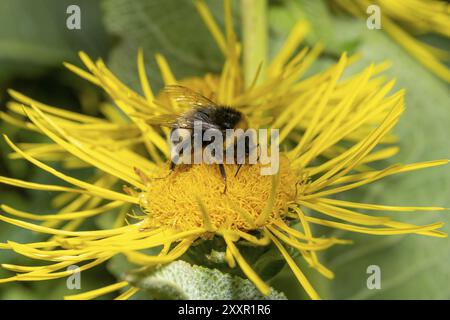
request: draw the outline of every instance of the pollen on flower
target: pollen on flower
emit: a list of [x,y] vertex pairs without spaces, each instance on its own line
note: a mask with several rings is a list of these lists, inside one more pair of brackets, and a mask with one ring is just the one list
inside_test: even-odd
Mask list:
[[[178,230],[188,230],[198,227],[205,227],[205,223],[210,223],[213,228],[218,230],[223,229],[230,230],[249,231],[270,223],[279,218],[287,212],[288,205],[296,198],[296,187],[299,183],[297,175],[292,170],[288,159],[281,157],[280,162],[280,167],[275,190],[273,185],[275,178],[269,175],[261,175],[261,164],[243,165],[237,177],[233,177],[238,165],[226,165],[227,179],[227,190],[224,194],[224,184],[216,165],[201,164],[188,166],[178,166],[172,174],[166,178],[150,180],[146,190],[141,193],[141,207],[149,217],[145,223],[147,228],[169,227]],[[265,214],[266,218],[261,217]]]

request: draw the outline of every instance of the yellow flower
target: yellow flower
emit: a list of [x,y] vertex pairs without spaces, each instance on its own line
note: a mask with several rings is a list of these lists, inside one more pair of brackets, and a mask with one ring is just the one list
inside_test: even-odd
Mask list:
[[[0,215],[0,220],[33,231],[53,236],[48,241],[23,244],[11,241],[0,245],[0,249],[10,250],[32,259],[46,261],[42,266],[1,265],[16,274],[0,282],[49,280],[69,276],[75,271],[65,269],[75,263],[83,272],[122,253],[133,264],[147,266],[168,263],[182,257],[195,241],[209,241],[213,236],[223,238],[226,245],[225,259],[230,267],[238,266],[263,294],[269,294],[269,288],[238,250],[242,241],[261,247],[273,243],[311,299],[320,298],[288,251],[287,246],[296,249],[309,265],[326,277],[333,278],[333,272],[320,263],[317,252],[338,244],[348,244],[346,240],[313,235],[312,224],[355,232],[376,235],[417,234],[438,237],[447,237],[439,229],[442,223],[419,226],[393,220],[386,216],[370,216],[354,210],[400,211],[443,210],[436,207],[408,207],[367,204],[334,199],[336,195],[394,174],[445,164],[446,160],[431,161],[406,165],[398,164],[379,170],[372,169],[367,163],[390,157],[398,150],[394,147],[375,149],[381,142],[393,142],[389,134],[404,110],[403,90],[389,95],[394,82],[376,76],[385,68],[385,64],[370,66],[358,74],[342,79],[346,66],[353,60],[344,54],[339,61],[328,69],[303,80],[298,80],[320,52],[321,46],[295,53],[308,27],[300,21],[289,36],[285,45],[267,68],[267,77],[245,88],[239,61],[241,47],[233,31],[230,2],[225,0],[225,34],[221,31],[203,2],[197,1],[196,5],[225,57],[222,74],[176,81],[166,60],[158,54],[156,58],[166,84],[183,83],[215,99],[219,103],[233,105],[247,115],[252,128],[267,127],[280,129],[280,142],[283,149],[279,173],[272,176],[260,175],[260,164],[244,166],[237,177],[230,176],[227,193],[223,193],[223,184],[216,167],[204,164],[177,168],[175,173],[166,178],[169,153],[166,138],[169,131],[147,124],[146,117],[178,111],[177,103],[155,95],[147,79],[142,52],[138,53],[137,63],[144,97],[133,91],[116,78],[100,59],[95,62],[82,52],[80,56],[88,71],[66,63],[69,69],[105,90],[118,108],[109,103],[99,106],[105,118],[92,117],[46,105],[11,90],[10,94],[17,101],[8,104],[9,113],[0,114],[4,120],[23,128],[41,133],[49,138],[49,143],[15,145],[6,135],[6,142],[14,151],[12,158],[23,158],[69,184],[65,186],[34,183],[0,176],[1,183],[31,189],[60,192],[52,204],[61,208],[57,214],[45,215],[26,212],[2,205],[1,210],[14,217]],[[114,228],[103,230],[75,231],[85,219],[109,212],[119,207]],[[110,286],[65,298],[80,299],[92,298],[128,287],[117,299],[127,299],[139,290],[124,280]],[[49,166],[45,161],[59,161],[68,168],[89,167],[98,169],[98,175],[88,182],[72,177]],[[157,255],[145,254],[142,249],[161,248]],[[226,165],[227,172],[235,172],[236,165]],[[124,192],[119,192],[115,186],[124,184]],[[22,120],[18,115],[26,115],[30,121]],[[30,223],[23,219],[31,219],[42,223]]]
[[366,0],[332,0],[338,7],[358,17],[367,18],[366,9],[371,5],[376,5],[380,6],[381,12],[381,26],[389,35],[401,45],[414,57],[435,74],[446,81],[450,83],[450,71],[444,62],[450,58],[450,54],[448,51],[434,47],[415,38],[414,35],[420,35],[430,33],[439,35],[450,38],[450,6],[447,1],[433,0],[424,1],[418,0],[399,0],[395,1],[383,0],[368,1]]

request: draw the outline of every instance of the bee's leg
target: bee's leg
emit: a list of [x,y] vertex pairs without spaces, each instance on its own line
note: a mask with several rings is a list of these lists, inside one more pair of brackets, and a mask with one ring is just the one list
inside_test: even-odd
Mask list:
[[239,165],[235,173],[234,177],[236,177],[238,174],[243,164],[239,164]]
[[[258,150],[258,152],[256,161],[258,162],[260,158],[261,153],[260,151],[261,147],[260,149],[260,144],[258,143],[256,147]],[[238,174],[243,164],[239,164],[239,165],[235,173],[234,177],[236,177]],[[249,156],[250,152],[249,150],[247,153],[247,157]]]
[[[183,148],[180,152],[180,155],[172,155],[174,156],[170,159],[169,172],[166,176],[157,178],[151,178],[154,179],[164,179],[170,176],[174,171],[176,167],[180,161],[180,159],[183,155]],[[190,140],[186,140],[182,143],[190,143]]]
[[170,176],[173,172],[174,170],[171,168],[170,167],[169,173],[164,176],[160,177],[154,177],[148,178],[151,180],[156,180],[165,179]]
[[218,164],[221,176],[224,182],[224,189],[223,193],[226,193],[227,189],[227,179],[224,165],[222,164],[224,163],[220,163]]
[[261,154],[261,148],[259,142],[257,145],[258,153],[257,157],[257,161],[259,161]]
[[175,167],[176,167],[176,163],[171,160],[169,168],[170,172],[174,171]]

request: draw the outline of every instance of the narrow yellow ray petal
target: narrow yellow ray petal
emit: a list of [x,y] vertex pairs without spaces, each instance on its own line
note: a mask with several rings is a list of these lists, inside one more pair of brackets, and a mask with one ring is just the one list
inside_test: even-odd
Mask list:
[[324,198],[319,198],[315,199],[317,202],[331,204],[337,206],[347,207],[367,210],[388,211],[409,212],[414,211],[437,211],[450,210],[447,208],[438,207],[414,206],[400,206],[382,205],[362,203],[333,199]]
[[434,230],[443,227],[443,223],[436,223],[423,226],[415,226],[403,228],[370,228],[352,225],[311,217],[306,217],[307,220],[312,223],[334,228],[339,229],[360,233],[375,235],[395,235],[415,233],[425,235],[442,238],[446,238],[446,234],[439,231]]
[[[344,52],[339,61],[334,67],[334,71],[331,78],[327,84],[325,91],[321,97],[313,115],[311,122],[305,132],[295,149],[297,154],[301,153],[306,144],[309,143],[314,136],[315,127],[319,121],[325,107],[329,100],[338,80],[341,76],[347,63],[347,56]],[[303,165],[306,166],[306,164]]]
[[[59,244],[57,241],[51,240],[50,241],[40,242],[31,243],[27,243],[27,246],[31,248],[44,248],[58,246]],[[12,249],[12,248],[9,243],[0,243],[0,249]]]
[[[322,274],[329,279],[333,279],[334,277],[334,273],[320,263],[316,252],[312,251],[310,252],[312,265],[315,268]],[[299,207],[295,207],[294,210],[297,214],[300,220],[302,226],[305,231],[305,233],[308,237],[313,238],[312,232],[310,227],[308,223],[305,218],[305,214],[303,212]],[[330,243],[334,244],[337,242],[333,241],[330,241]],[[311,240],[307,242],[311,244],[313,243]]]
[[39,131],[32,123],[18,119],[4,112],[0,112],[0,119],[10,124],[19,128],[36,132],[40,132]]
[[379,126],[369,135],[364,139],[349,149],[345,153],[347,156],[342,162],[336,165],[318,178],[313,181],[309,187],[311,190],[318,189],[333,182],[343,176],[344,176],[360,163],[360,162],[378,143],[384,134],[390,130],[397,122],[402,111],[402,106],[400,105],[392,110],[380,126]]
[[[278,221],[274,222],[274,224],[277,228],[283,231],[296,238],[315,243],[328,243],[330,242],[334,244],[352,244],[353,242],[352,240],[348,240],[333,238],[316,238],[307,236],[301,232],[295,229],[290,227],[287,225],[282,221]],[[297,216],[295,215],[291,217],[295,218]],[[299,208],[295,207],[294,210]]]
[[[112,153],[109,157],[103,156],[100,152],[100,148],[89,147],[68,135],[63,129],[37,109],[34,110],[42,117],[45,122],[41,122],[39,119],[32,115],[27,113],[27,114],[31,121],[51,139],[56,143],[76,157],[77,157],[104,171],[125,181],[141,189],[146,188],[143,184],[139,182],[131,167],[119,163]],[[49,130],[45,124],[46,122],[49,127],[54,128],[61,136],[66,138],[69,142],[65,141],[65,140]],[[107,152],[105,149],[103,152]],[[28,153],[29,156],[32,156]]]
[[63,213],[54,214],[46,215],[34,214],[12,208],[6,205],[0,205],[0,208],[7,213],[23,218],[27,219],[40,220],[70,220],[72,219],[89,217],[103,212],[108,211],[123,205],[123,202],[119,201],[113,201],[103,206],[93,209],[75,212]]
[[168,63],[164,56],[160,54],[156,54],[155,57],[157,63],[164,81],[165,85],[172,85],[177,83],[176,79],[172,72]]
[[141,85],[141,87],[148,102],[151,104],[153,103],[154,96],[146,73],[144,59],[143,49],[139,47],[137,59],[138,72]]
[[316,211],[335,218],[353,223],[371,226],[381,225],[389,221],[390,217],[380,217],[376,216],[374,217],[352,211],[338,207],[327,204],[320,204],[315,199],[307,201],[299,201],[299,204],[306,207]]
[[255,221],[256,225],[261,226],[265,224],[271,213],[272,213],[278,186],[280,181],[280,175],[278,171],[276,174],[272,175],[271,186],[271,190],[266,204],[263,210]]
[[49,265],[41,266],[26,266],[7,264],[2,264],[1,267],[10,271],[22,273],[29,272],[33,272],[45,270],[47,272],[55,271],[68,266],[72,264],[74,262],[68,261],[63,261],[65,262],[60,262]]
[[131,287],[120,295],[115,298],[114,300],[127,300],[132,297],[132,296],[138,292],[139,292],[140,289],[135,287]]
[[96,68],[95,64],[94,63],[87,54],[83,51],[79,51],[78,54],[80,58],[85,65],[87,67],[89,71],[93,72]]
[[41,103],[26,96],[12,89],[9,89],[8,92],[11,97],[20,102],[26,105],[34,105],[41,110],[53,115],[58,116],[62,118],[80,122],[85,123],[104,123],[105,120],[98,118],[93,117],[70,111],[60,108],[54,107]]
[[333,111],[326,115],[321,122],[327,129],[318,133],[318,136],[314,139],[314,143],[308,152],[308,156],[303,161],[308,164],[312,159],[317,157],[321,152],[327,148],[326,144],[344,122],[350,112],[354,102],[358,94],[367,83],[371,75],[372,75],[373,65],[370,65],[359,77],[355,79],[355,83],[351,83],[350,92],[340,102],[335,108],[335,110],[339,110],[336,115]]
[[5,278],[0,279],[0,284],[5,283],[7,283],[17,281],[17,277],[15,276],[11,276],[13,277]]
[[126,256],[129,262],[140,265],[148,266],[154,264],[161,264],[168,263],[175,260],[183,255],[190,247],[192,243],[195,238],[189,238],[183,240],[173,249],[166,255],[160,255],[156,256],[148,255],[138,252],[131,251],[125,253]]
[[[373,171],[342,177],[334,181],[331,185],[341,184],[345,184],[343,186],[325,190],[320,192],[303,195],[299,198],[302,200],[327,196],[333,194],[339,193],[359,187],[381,179],[388,176],[395,174],[416,170],[437,166],[446,164],[450,161],[446,160],[436,160],[434,161],[429,161],[417,163],[406,165],[394,165],[382,170],[378,171]],[[305,191],[305,193],[309,193],[308,187]],[[357,181],[353,183],[349,183],[349,182]]]
[[242,256],[237,248],[229,237],[225,234],[224,239],[230,252],[236,260],[242,270],[249,280],[253,282],[253,283],[263,295],[268,295],[270,291],[270,288],[255,272]]
[[266,226],[267,229],[279,239],[290,246],[299,250],[306,250],[313,251],[324,250],[334,245],[334,243],[330,241],[331,242],[324,242],[320,244],[308,243],[302,243],[292,238],[290,238],[281,232],[274,228],[270,226]]
[[[294,116],[291,115],[288,120],[289,120],[283,127],[280,134],[280,143],[285,140],[291,131],[297,126],[299,121],[304,117],[306,113],[310,112],[316,106],[317,102],[322,96],[326,88],[325,84],[318,87],[316,92],[315,90],[313,96],[309,98],[307,104],[302,106],[303,107],[299,110],[295,110]],[[296,109],[300,106],[298,102],[303,102],[303,97],[299,97],[296,101],[293,102],[292,106],[297,106]],[[295,148],[293,152],[295,154],[297,150]],[[283,116],[288,117],[288,113]],[[301,146],[301,144],[298,145]],[[278,127],[273,127],[276,128]]]
[[[80,210],[81,206],[85,206],[84,210],[91,209],[97,206],[103,199],[99,197],[93,197],[89,194],[84,194],[74,198],[71,202],[67,204],[63,207],[64,203],[60,206],[55,207],[62,207],[59,211],[58,210],[58,214],[71,212]],[[100,174],[99,177],[95,177],[93,180],[93,184],[101,187],[108,188],[115,184],[117,181],[117,179],[108,175],[104,174]],[[48,227],[56,227],[60,222],[56,220],[52,221],[46,221],[41,224]],[[78,220],[69,222],[67,228],[70,225],[77,225],[76,221],[80,222],[80,219],[76,219]],[[65,229],[66,227],[63,228],[66,230],[71,230],[69,229]]]
[[86,300],[93,299],[111,292],[119,290],[129,285],[127,281],[123,281],[112,285],[106,286],[105,287],[90,291],[79,294],[66,296],[63,298],[66,300]]
[[382,170],[376,171],[371,171],[358,174],[350,175],[345,176],[338,179],[331,184],[332,185],[347,183],[355,181],[359,181],[367,179],[371,179],[375,177],[378,179],[381,177],[385,177],[389,175],[401,173],[439,166],[449,164],[450,160],[444,159],[436,160],[419,162],[405,165],[397,164]]
[[269,76],[273,76],[280,72],[283,66],[289,58],[294,52],[302,41],[307,33],[309,29],[309,24],[303,20],[299,20],[294,26],[291,30],[285,43],[282,48],[272,60],[268,68],[268,72]]
[[[291,68],[288,75],[290,81],[296,81],[302,77],[310,66],[314,63],[323,51],[325,46],[322,42],[318,42],[320,43],[315,44],[313,48],[308,53],[303,60],[295,65],[291,66],[291,63],[295,62],[296,59],[300,59],[300,56],[295,56],[293,60],[289,64],[286,68]],[[348,60],[347,65],[350,65],[350,60]],[[299,82],[300,85],[303,82]],[[299,55],[302,53],[300,51]]]
[[59,208],[65,205],[76,198],[78,196],[74,193],[66,192],[67,193],[62,193],[52,198],[50,203],[52,208]]
[[225,57],[227,54],[227,47],[225,37],[214,18],[209,9],[203,0],[194,0],[194,4],[197,10],[214,39],[219,48]]
[[446,65],[442,63],[428,51],[420,43],[399,27],[388,18],[383,16],[383,28],[396,40],[407,49],[409,53],[417,59],[426,67],[439,77],[448,82],[450,82],[450,69],[446,67]]
[[5,134],[3,136],[8,145],[15,151],[20,154],[26,159],[38,167],[65,181],[81,188],[85,189],[91,193],[100,197],[107,199],[114,200],[118,200],[131,203],[139,204],[139,200],[130,196],[95,186],[89,183],[68,176],[50,167],[28,155],[17,147]]
[[297,249],[305,260],[309,263],[310,266],[314,268],[320,273],[324,276],[329,279],[334,279],[334,273],[319,262],[318,260],[316,251],[326,249],[336,243],[331,242],[320,244],[322,245],[309,244],[302,244],[292,238],[288,237],[279,231],[269,226],[265,227],[272,232],[276,236],[285,243],[292,247]]
[[255,245],[262,246],[268,246],[266,245],[270,244],[270,239],[266,236],[264,235],[260,238],[256,238],[258,237],[249,234],[245,232],[238,230],[234,232],[240,237],[250,242]]
[[[314,99],[315,96],[317,100],[317,95],[313,93],[313,98],[310,98],[307,94],[303,95],[300,95],[294,99],[282,109],[280,114],[276,118],[271,126],[274,128],[279,128],[283,127],[283,130],[285,124],[289,122],[293,114],[302,113],[306,112],[308,109],[307,105],[305,105],[305,101],[310,101],[310,99]],[[298,123],[298,121],[294,121],[294,125]],[[317,89],[320,90],[320,88]]]
[[89,252],[86,250],[71,249],[55,250],[51,250],[51,251],[32,248],[26,245],[11,241],[8,241],[8,243],[11,247],[11,249],[22,256],[36,260],[51,261],[61,262],[62,261],[71,261],[75,264],[87,259],[100,258],[95,252]]
[[128,230],[131,230],[136,227],[131,226],[127,226],[114,229],[105,230],[87,231],[77,231],[79,232],[60,230],[46,227],[30,223],[20,220],[10,218],[0,215],[0,220],[1,220],[10,224],[15,225],[22,228],[41,233],[60,235],[67,236],[78,236],[99,237],[120,234]]
[[[110,257],[103,258],[97,259],[80,267],[78,269],[70,269],[65,271],[57,272],[51,272],[54,268],[48,268],[42,269],[27,273],[16,275],[18,281],[39,281],[57,279],[69,276],[78,271],[81,272],[92,268],[107,261]],[[79,262],[71,261],[67,261],[64,265],[72,265]],[[61,265],[56,264],[60,267]]]
[[0,183],[6,184],[18,187],[35,190],[51,191],[55,191],[75,193],[85,193],[88,191],[61,186],[55,185],[51,185],[36,183],[25,181],[19,179],[15,179],[7,177],[0,176]]
[[292,271],[300,283],[311,299],[316,300],[321,299],[317,293],[303,273],[292,258],[287,251],[277,239],[266,228],[266,232],[278,249],[283,256]]
[[[132,235],[132,243],[127,242],[123,242],[121,238],[117,239],[111,239],[112,246],[110,250],[118,253],[128,251],[144,250],[145,249],[156,247],[163,245],[168,242],[180,241],[187,238],[197,237],[208,232],[203,228],[195,228],[185,231],[174,231],[170,232],[167,230],[162,230],[164,231],[151,236],[141,231],[137,235]],[[138,237],[143,239],[134,239]],[[131,231],[125,231],[129,233]]]
[[[70,221],[61,227],[61,230],[69,231],[73,231],[77,229],[85,220],[84,218],[78,218],[80,219],[75,219],[71,221]],[[45,226],[52,227],[51,223],[52,221],[47,221],[50,222],[48,225],[45,225],[45,223],[41,224]],[[55,238],[59,236],[54,236]]]
[[[391,157],[399,152],[400,148],[396,147],[387,147],[389,148],[384,148],[371,153],[364,158],[360,163],[360,165],[380,160],[386,159]],[[311,176],[317,174],[326,170],[331,167],[332,167],[333,163],[337,163],[345,157],[344,153],[338,154],[332,154],[329,156],[327,151],[324,151],[324,155],[330,158],[330,160],[323,164],[316,167],[308,167],[308,171]],[[363,171],[369,171],[369,169]]]
[[64,62],[63,65],[68,69],[82,78],[87,80],[92,83],[98,86],[101,86],[101,84],[99,80],[93,75],[74,65],[70,63]]
[[224,16],[224,20],[227,44],[227,55],[229,60],[233,62],[237,60],[236,51],[237,46],[236,39],[236,35],[234,31],[233,23],[232,8],[232,4],[231,0],[224,0],[223,3]]

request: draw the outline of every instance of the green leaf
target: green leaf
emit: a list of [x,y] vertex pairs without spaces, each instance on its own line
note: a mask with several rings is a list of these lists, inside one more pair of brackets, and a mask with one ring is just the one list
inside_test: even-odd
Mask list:
[[263,296],[249,280],[223,273],[216,269],[210,269],[199,266],[191,265],[183,261],[177,261],[166,265],[146,269],[145,271],[133,272],[126,274],[124,278],[133,285],[149,292],[152,297],[159,299],[181,299],[196,300],[209,299],[230,300],[252,300],[269,299],[274,300],[285,299],[285,295],[272,289],[268,296]]
[[[191,0],[137,0],[132,2],[125,0],[103,0],[103,6],[107,30],[119,37],[119,43],[112,52],[109,60],[111,68],[123,80],[135,89],[139,89],[136,62],[136,55],[139,47],[143,47],[147,72],[153,87],[158,90],[162,85],[162,80],[159,74],[159,70],[154,59],[156,52],[164,55],[176,77],[181,78],[189,76],[201,75],[207,72],[219,72],[223,61],[222,55],[196,10]],[[223,14],[221,1],[206,1],[219,24],[221,23]]]
[[[105,32],[101,23],[99,3],[95,1],[81,0],[44,0],[40,1],[14,0],[1,0],[0,5],[0,81],[14,74],[27,75],[35,75],[47,67],[60,66],[64,60],[75,60],[78,50],[84,50],[93,56],[103,55],[106,50],[107,41]],[[70,16],[66,12],[68,5],[79,5],[81,13],[81,30],[69,30],[66,25],[66,19]]]
[[[288,34],[294,24],[299,20],[306,20],[310,25],[310,30],[306,37],[305,41],[307,45],[312,46],[321,41],[325,46],[325,53],[335,56],[339,55],[344,51],[353,51],[360,41],[359,36],[353,33],[347,33],[343,35],[335,28],[333,18],[325,1],[319,0],[314,1],[302,0],[283,0],[280,5],[270,7],[269,16],[270,27],[273,33],[271,41],[277,46],[277,42]],[[273,47],[270,52],[274,52]]]

